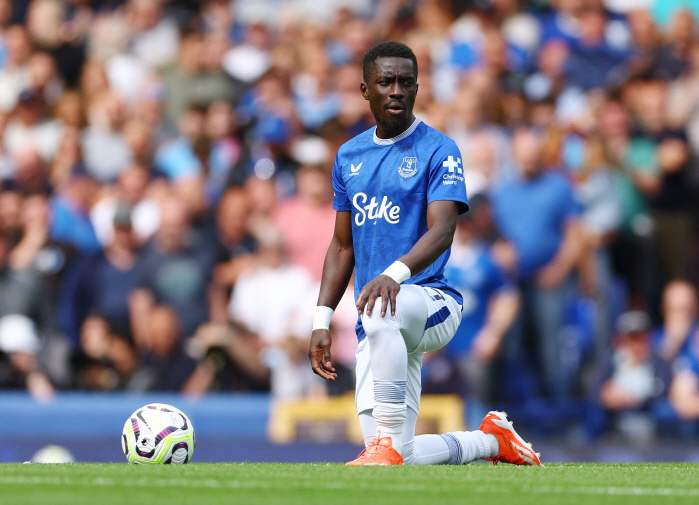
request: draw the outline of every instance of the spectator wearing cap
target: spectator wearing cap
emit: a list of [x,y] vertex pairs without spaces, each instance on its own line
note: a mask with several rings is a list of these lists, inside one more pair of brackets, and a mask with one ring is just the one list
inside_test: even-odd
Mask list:
[[143,244],[155,234],[160,224],[160,210],[156,201],[149,193],[149,187],[151,174],[146,166],[138,163],[133,163],[124,168],[117,178],[113,193],[107,194],[93,205],[90,211],[90,219],[99,240],[103,247],[108,247],[114,238],[114,231],[115,219],[119,211],[123,212],[119,222],[125,222],[128,215],[128,224],[133,227],[134,236],[138,244]]
[[104,249],[94,254],[84,256],[77,267],[74,292],[64,292],[62,296],[71,296],[70,318],[64,318],[64,329],[75,343],[78,337],[78,331],[87,317],[94,314],[99,315],[113,332],[128,340],[130,338],[129,295],[137,287],[138,273],[136,268],[138,247],[138,242],[132,224],[132,209],[125,204],[116,207],[112,222],[112,239]]
[[663,398],[667,393],[670,382],[670,369],[667,363],[654,352],[650,336],[651,322],[649,316],[643,311],[628,311],[619,316],[615,325],[616,334],[613,340],[613,349],[610,358],[600,369],[597,401],[616,429],[624,435],[637,440],[644,440],[653,435],[654,426],[650,411],[653,402]]

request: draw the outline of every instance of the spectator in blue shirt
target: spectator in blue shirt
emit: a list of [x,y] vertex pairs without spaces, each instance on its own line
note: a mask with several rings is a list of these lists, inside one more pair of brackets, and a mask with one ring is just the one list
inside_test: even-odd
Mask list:
[[57,242],[67,244],[84,253],[95,253],[102,249],[90,220],[88,213],[96,186],[95,181],[81,167],[76,169],[58,193],[53,196],[50,203],[52,219],[49,230],[50,237]]
[[524,127],[515,132],[512,141],[512,155],[520,176],[518,180],[503,185],[493,196],[493,208],[496,225],[503,236],[513,244],[518,256],[517,271],[523,293],[523,310],[505,350],[506,357],[513,359],[521,355],[525,326],[534,329],[544,384],[550,395],[560,399],[568,398],[573,391],[575,371],[568,370],[565,364],[563,339],[561,333],[564,315],[577,290],[573,270],[578,261],[581,244],[578,219],[579,211],[571,186],[560,173],[545,168],[541,161],[545,137],[533,128]]
[[584,10],[578,18],[579,32],[580,37],[571,44],[571,51],[566,62],[564,72],[568,78],[570,85],[585,90],[607,86],[611,84],[621,84],[629,71],[624,67],[626,60],[630,54],[626,49],[622,49],[612,46],[605,36],[605,29],[607,25],[607,18],[603,11],[593,8]]

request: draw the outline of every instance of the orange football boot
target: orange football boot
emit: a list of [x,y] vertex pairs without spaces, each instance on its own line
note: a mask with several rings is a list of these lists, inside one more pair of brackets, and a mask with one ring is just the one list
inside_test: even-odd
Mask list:
[[390,437],[378,438],[377,436],[359,455],[355,460],[346,463],[346,466],[382,466],[403,465],[403,458],[392,446],[392,441]]
[[512,422],[507,420],[507,414],[503,412],[491,411],[485,417],[480,426],[480,430],[485,433],[494,435],[497,439],[499,443],[499,454],[492,458],[486,459],[493,462],[494,465],[500,462],[518,465],[541,466],[540,458],[540,454],[534,452],[531,448],[531,444],[527,443],[517,434],[512,425]]

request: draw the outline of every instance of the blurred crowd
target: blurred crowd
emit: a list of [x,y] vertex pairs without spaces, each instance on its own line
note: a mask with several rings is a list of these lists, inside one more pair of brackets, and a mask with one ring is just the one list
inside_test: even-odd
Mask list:
[[27,389],[38,398],[49,398],[58,389],[206,392],[213,391],[270,391],[277,399],[341,393],[352,390],[356,311],[350,286],[333,319],[333,356],[339,380],[326,384],[312,374],[306,355],[323,262],[334,224],[330,173],[338,146],[375,124],[359,89],[363,54],[378,41],[398,39],[417,54],[420,85],[415,114],[456,141],[462,153],[471,211],[460,219],[447,274],[464,296],[464,318],[458,334],[443,351],[425,356],[424,392],[461,394],[471,423],[494,404],[547,405],[547,412],[570,412],[569,405],[584,405],[583,424],[592,437],[611,429],[635,439],[651,436],[664,424],[677,422],[691,435],[699,416],[699,341],[696,288],[699,268],[699,4],[681,0],[238,0],[174,1],[154,0],[0,0],[0,389]]

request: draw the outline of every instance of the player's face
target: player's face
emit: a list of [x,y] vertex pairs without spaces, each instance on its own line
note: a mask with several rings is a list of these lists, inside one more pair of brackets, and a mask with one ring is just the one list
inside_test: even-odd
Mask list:
[[370,108],[377,122],[377,135],[381,138],[390,138],[398,135],[407,129],[414,121],[413,108],[418,88],[416,70],[412,60],[407,58],[391,57],[385,57],[376,59],[366,82],[362,83],[360,89],[365,99],[369,101]]

